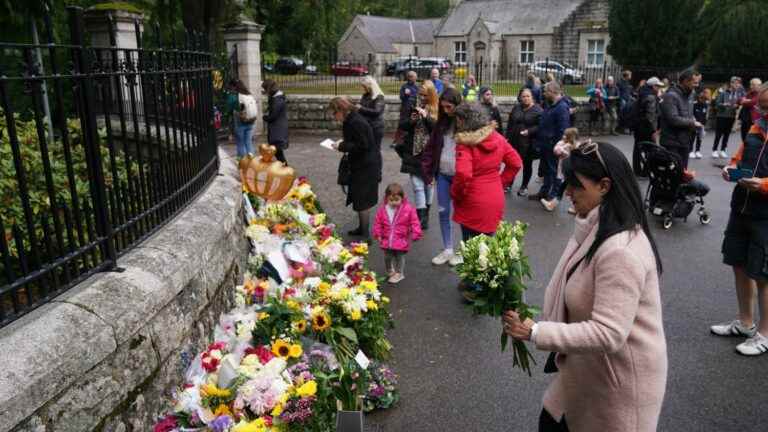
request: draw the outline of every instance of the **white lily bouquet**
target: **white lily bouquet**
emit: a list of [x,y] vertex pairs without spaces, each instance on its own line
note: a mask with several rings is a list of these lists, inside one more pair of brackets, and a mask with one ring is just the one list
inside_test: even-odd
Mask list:
[[[479,235],[462,244],[460,252],[464,262],[457,266],[458,275],[474,289],[475,297],[471,306],[475,313],[499,318],[506,310],[516,310],[523,321],[541,312],[537,307],[528,305],[524,302],[524,293],[526,289],[525,280],[532,278],[527,256],[523,252],[525,235],[528,225],[518,221],[514,224],[504,221],[499,226],[494,236]],[[536,362],[523,341],[515,340],[513,344],[514,351],[513,366],[519,367],[531,375],[530,364]],[[501,338],[501,350],[505,351],[509,336],[502,331]]]

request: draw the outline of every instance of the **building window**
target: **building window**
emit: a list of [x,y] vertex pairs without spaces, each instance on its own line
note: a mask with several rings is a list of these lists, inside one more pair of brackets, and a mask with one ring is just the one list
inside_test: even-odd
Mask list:
[[605,42],[602,38],[597,40],[588,40],[587,47],[587,62],[589,66],[602,66],[605,60]]
[[467,59],[466,42],[462,41],[454,42],[454,62],[460,64],[466,63]]
[[418,57],[419,56],[418,47],[419,46],[414,46],[414,56]]
[[524,40],[520,42],[520,57],[519,64],[530,64],[534,62],[535,45],[533,40]]

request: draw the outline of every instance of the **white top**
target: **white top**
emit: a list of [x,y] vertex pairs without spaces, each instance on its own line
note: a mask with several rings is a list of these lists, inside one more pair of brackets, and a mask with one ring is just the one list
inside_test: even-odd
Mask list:
[[388,218],[390,223],[393,223],[394,218],[397,208],[392,206],[388,204],[386,206],[386,210]]
[[449,176],[455,175],[455,167],[456,159],[455,155],[456,151],[456,144],[453,132],[453,127],[444,136],[443,147],[440,156],[439,169],[439,173]]

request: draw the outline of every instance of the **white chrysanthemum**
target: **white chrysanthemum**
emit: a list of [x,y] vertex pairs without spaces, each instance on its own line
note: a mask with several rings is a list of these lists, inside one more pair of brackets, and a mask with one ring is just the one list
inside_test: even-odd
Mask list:
[[349,297],[343,304],[344,309],[349,313],[353,311],[367,311],[366,300],[366,296],[362,294],[354,294]]
[[488,255],[490,251],[486,243],[484,242],[480,242],[478,250],[479,250],[478,263],[480,269],[483,270],[487,269],[488,265]]
[[513,258],[518,258],[520,251],[519,244],[516,238],[512,238],[510,242],[510,256]]

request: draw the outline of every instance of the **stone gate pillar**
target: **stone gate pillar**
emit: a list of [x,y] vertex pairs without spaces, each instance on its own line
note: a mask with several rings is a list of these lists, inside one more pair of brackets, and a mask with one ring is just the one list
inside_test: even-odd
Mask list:
[[245,85],[256,99],[259,108],[258,119],[255,123],[255,135],[261,135],[264,131],[264,124],[261,119],[262,113],[262,105],[261,84],[262,83],[260,45],[261,37],[264,27],[246,19],[241,18],[240,22],[224,29],[223,35],[228,55],[231,59],[232,54],[236,51],[237,65],[237,76]]
[[[138,23],[139,32],[143,34],[143,14],[118,9],[108,9],[91,7],[84,12],[84,30],[91,35],[91,46],[95,48],[107,48],[112,47],[112,42],[110,32],[114,31],[114,47],[123,50],[133,50],[138,48],[136,29],[136,23]],[[100,103],[111,103],[112,113],[116,112],[118,101],[117,94],[119,90],[125,112],[130,113],[132,100],[131,87],[133,87],[133,99],[136,103],[137,113],[143,117],[143,95],[140,76],[135,75],[116,78],[112,86],[112,101],[100,101]],[[117,58],[118,68],[125,67],[126,55],[130,52],[130,59],[135,70],[138,61],[138,57],[135,51],[117,51]],[[102,52],[102,59],[112,67],[111,56],[110,52]],[[101,98],[101,94],[96,97]]]

